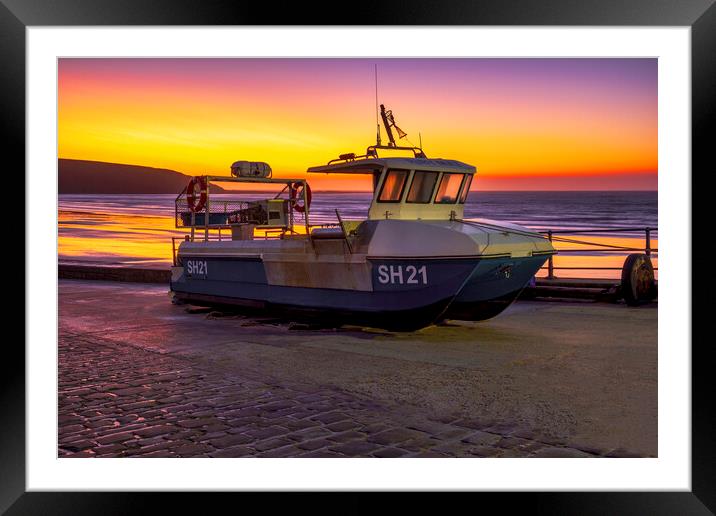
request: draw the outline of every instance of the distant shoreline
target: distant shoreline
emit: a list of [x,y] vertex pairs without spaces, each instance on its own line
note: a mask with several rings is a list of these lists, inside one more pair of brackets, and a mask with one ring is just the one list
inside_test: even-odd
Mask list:
[[[58,194],[63,195],[177,195],[185,189],[192,176],[174,170],[136,165],[64,158],[59,158],[58,163]],[[502,190],[482,188],[478,187],[470,191],[474,194],[493,192],[515,193],[522,192],[547,192],[551,193],[568,192],[597,192],[614,193],[637,192],[657,192],[659,189],[611,189],[607,190],[597,189],[539,189],[506,189]],[[340,194],[370,194],[372,190],[334,189],[313,188],[313,193]],[[212,193],[265,193],[270,190],[247,189],[234,190],[212,183]],[[231,177],[226,175],[227,181]],[[219,179],[215,183],[222,183]]]

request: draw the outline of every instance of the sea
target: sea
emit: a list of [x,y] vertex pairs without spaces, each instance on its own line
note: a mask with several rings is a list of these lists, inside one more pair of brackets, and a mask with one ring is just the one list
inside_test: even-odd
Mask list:
[[[532,191],[508,192],[483,191],[471,193],[465,206],[464,218],[484,218],[512,222],[537,231],[555,230],[555,247],[562,252],[554,258],[555,274],[560,277],[615,278],[627,254],[645,247],[645,228],[649,227],[653,263],[658,270],[658,192],[619,191],[547,192]],[[181,237],[187,232],[174,226],[174,195],[148,194],[144,195],[60,195],[58,199],[58,261],[64,263],[141,267],[166,267],[172,260],[172,236]],[[337,222],[336,208],[344,220],[365,219],[372,195],[364,192],[314,192],[310,213],[310,224],[331,224]],[[266,194],[242,193],[230,197],[250,200],[266,197]],[[212,195],[212,199],[223,199],[225,195]]]

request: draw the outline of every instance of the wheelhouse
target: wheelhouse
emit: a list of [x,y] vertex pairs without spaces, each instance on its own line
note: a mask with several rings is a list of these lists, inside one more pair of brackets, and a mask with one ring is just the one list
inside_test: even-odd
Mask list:
[[370,174],[373,176],[373,196],[368,219],[439,220],[462,218],[473,177],[476,171],[475,167],[455,160],[439,159],[394,157],[357,159],[351,155],[343,155],[340,160],[335,160],[324,166],[310,167],[308,173]]

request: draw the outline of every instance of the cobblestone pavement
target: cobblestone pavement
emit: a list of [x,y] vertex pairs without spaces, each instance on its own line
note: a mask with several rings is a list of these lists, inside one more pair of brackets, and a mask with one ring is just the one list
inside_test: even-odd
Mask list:
[[519,302],[506,315],[480,323],[451,323],[411,333],[393,333],[355,327],[338,329],[171,305],[164,285],[61,280],[59,284],[59,385],[58,455],[63,456],[137,456],[416,457],[512,457],[657,456],[657,307],[633,309],[617,305]]
[[416,407],[384,404],[334,387],[267,380],[251,372],[215,364],[210,367],[192,358],[166,354],[103,338],[95,332],[75,333],[61,328],[59,342],[58,453],[60,457],[450,457],[562,457],[625,456],[625,450],[578,449],[537,437],[528,430],[482,420],[451,418],[432,419]]

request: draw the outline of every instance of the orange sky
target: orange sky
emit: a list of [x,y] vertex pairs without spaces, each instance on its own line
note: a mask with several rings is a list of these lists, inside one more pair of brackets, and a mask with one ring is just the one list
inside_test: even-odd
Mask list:
[[[395,113],[396,121],[415,145],[421,135],[427,156],[456,159],[475,165],[479,171],[473,189],[508,190],[657,189],[657,61],[651,59],[59,59],[58,157],[134,164],[173,169],[188,174],[228,174],[231,162],[242,159],[269,162],[277,177],[306,177],[305,168],[324,163],[344,152],[363,153],[375,140],[375,97],[373,67],[379,65],[379,100]],[[371,189],[368,178],[311,175],[309,179],[314,189]]]

